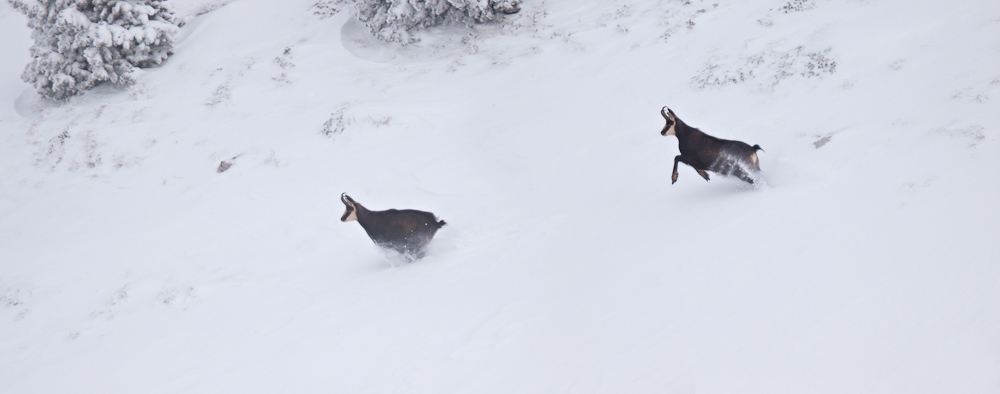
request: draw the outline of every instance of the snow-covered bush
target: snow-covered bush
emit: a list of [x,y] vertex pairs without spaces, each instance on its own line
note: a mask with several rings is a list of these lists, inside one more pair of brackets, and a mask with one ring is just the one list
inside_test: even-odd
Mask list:
[[161,0],[7,0],[17,9],[28,16],[28,24],[33,30],[34,43],[31,49],[32,59],[23,72],[22,79],[33,84],[41,96],[56,99],[64,99],[104,82],[124,86],[134,82],[133,71],[135,67],[143,68],[159,64],[171,54],[173,37],[177,30],[172,14],[163,5]]
[[748,55],[744,54],[738,59],[712,58],[696,76],[691,79],[692,86],[697,89],[703,89],[738,84],[755,81],[759,88],[772,89],[791,77],[820,78],[836,73],[837,63],[831,55],[832,48],[816,51],[810,51],[803,46],[798,46],[790,50],[784,51],[773,49],[767,49],[757,53]]
[[469,25],[488,22],[499,19],[502,15],[515,13],[520,10],[520,0],[357,0],[356,5],[359,19],[366,24],[377,37],[383,40],[405,44],[417,41],[410,33],[412,29],[434,26],[447,22],[461,22]]

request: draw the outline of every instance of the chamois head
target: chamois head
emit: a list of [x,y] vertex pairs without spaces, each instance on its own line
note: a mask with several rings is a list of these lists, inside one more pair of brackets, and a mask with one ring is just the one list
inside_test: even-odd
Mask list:
[[672,135],[676,135],[675,128],[677,121],[676,117],[672,110],[665,106],[661,110],[661,115],[666,119],[666,124],[661,131],[661,135],[666,136]]
[[345,211],[341,218],[341,222],[355,221],[357,220],[356,207],[355,208],[356,203],[353,199],[344,193],[343,193],[341,197],[342,202],[345,204]]

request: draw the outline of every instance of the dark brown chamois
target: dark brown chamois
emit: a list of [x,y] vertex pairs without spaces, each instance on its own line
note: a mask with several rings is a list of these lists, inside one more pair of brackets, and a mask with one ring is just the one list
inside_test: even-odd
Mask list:
[[446,224],[444,220],[439,221],[433,213],[415,210],[401,210],[391,209],[383,211],[370,211],[344,193],[340,198],[347,208],[341,218],[341,222],[358,221],[377,246],[397,251],[410,260],[422,258],[424,254],[423,249],[435,235],[436,231]]
[[740,141],[722,139],[714,137],[684,123],[668,107],[662,107],[661,114],[666,120],[666,124],[660,134],[664,136],[677,135],[679,149],[681,154],[675,157],[671,179],[673,185],[678,179],[678,163],[682,162],[694,168],[706,181],[710,180],[707,170],[724,175],[733,175],[749,183],[754,184],[756,174],[760,172],[760,168],[756,151],[763,150],[759,145],[750,145]]

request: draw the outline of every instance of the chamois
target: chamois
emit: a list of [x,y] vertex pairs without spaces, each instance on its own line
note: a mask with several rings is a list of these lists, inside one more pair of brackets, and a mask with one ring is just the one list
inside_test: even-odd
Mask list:
[[673,185],[678,179],[678,163],[682,162],[694,168],[706,181],[710,180],[707,170],[724,175],[733,175],[751,184],[755,184],[754,175],[760,171],[756,150],[764,150],[758,145],[750,145],[740,141],[720,139],[707,134],[694,127],[688,125],[680,119],[666,106],[661,109],[661,114],[666,120],[666,124],[660,134],[664,136],[677,135],[680,154],[675,157],[671,179]]
[[439,221],[433,213],[415,210],[401,210],[391,209],[383,211],[371,211],[362,206],[344,192],[340,197],[345,206],[345,211],[341,218],[341,222],[358,221],[377,246],[398,251],[410,261],[424,257],[423,248],[428,244],[438,230],[446,224],[444,220]]

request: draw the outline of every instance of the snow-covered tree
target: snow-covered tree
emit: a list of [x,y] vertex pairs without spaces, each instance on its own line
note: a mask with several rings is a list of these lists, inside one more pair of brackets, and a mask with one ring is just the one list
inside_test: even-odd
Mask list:
[[134,82],[133,69],[158,65],[172,53],[173,37],[177,30],[172,14],[163,5],[161,0],[7,0],[17,9],[28,16],[28,24],[33,30],[34,44],[31,48],[32,60],[21,75],[25,81],[33,84],[41,96],[56,99],[65,99],[103,82],[124,86]]
[[520,0],[357,0],[356,5],[359,19],[366,24],[377,37],[384,40],[398,42],[405,44],[414,42],[416,40],[410,33],[412,29],[434,26],[451,21],[469,24],[489,22],[500,18],[505,14],[518,13]]

